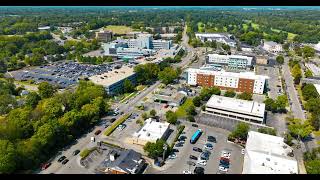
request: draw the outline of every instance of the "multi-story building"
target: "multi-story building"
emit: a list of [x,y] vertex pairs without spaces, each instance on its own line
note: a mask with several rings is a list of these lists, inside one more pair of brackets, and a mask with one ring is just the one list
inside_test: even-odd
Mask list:
[[165,40],[153,40],[152,43],[152,49],[158,50],[163,49],[167,49],[167,50],[171,48],[172,44],[172,42],[170,39],[169,41]]
[[108,42],[112,40],[112,33],[111,31],[107,31],[101,30],[103,31],[96,32],[96,34],[95,38],[99,41]]
[[270,135],[252,131],[249,131],[245,150],[243,169],[242,174],[299,174],[298,162],[294,157],[293,149],[288,145],[284,143],[284,138]]
[[248,67],[252,66],[253,62],[253,57],[238,55],[225,55],[213,54],[209,54],[205,57],[207,65],[208,64],[214,64],[225,65],[229,67],[230,68],[235,68],[244,69]]
[[236,47],[236,42],[232,39],[232,35],[224,33],[196,33],[195,36],[203,42],[208,41],[215,41],[217,42],[226,44],[232,47]]
[[274,53],[282,52],[283,51],[282,46],[282,45],[272,41],[267,41],[263,43],[263,49],[269,52]]
[[208,87],[216,86],[223,90],[233,89],[237,92],[246,92],[259,94],[263,94],[265,89],[266,81],[269,78],[266,76],[256,75],[252,72],[238,72],[240,73],[232,72],[220,71],[216,71],[201,69],[190,68],[186,70],[187,74],[187,83],[190,85],[196,85]]
[[113,95],[123,91],[123,86],[125,79],[127,79],[131,81],[134,85],[136,82],[137,74],[132,70],[134,69],[127,66],[123,66],[119,69],[115,69],[113,70],[102,74],[89,77],[89,78],[93,83],[104,86],[106,90],[107,94]]
[[204,113],[213,115],[218,116],[230,118],[243,121],[250,123],[262,124],[264,123],[265,115],[265,104],[252,101],[250,101],[238,99],[228,97],[213,95],[209,100],[206,105],[204,112]]

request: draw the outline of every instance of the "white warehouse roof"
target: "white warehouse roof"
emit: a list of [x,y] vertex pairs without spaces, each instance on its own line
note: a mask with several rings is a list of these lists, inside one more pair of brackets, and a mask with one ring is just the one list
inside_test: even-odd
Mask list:
[[158,139],[162,138],[164,134],[167,130],[168,129],[170,124],[166,122],[157,122],[155,121],[150,118],[146,120],[144,125],[139,131],[134,133],[133,136],[133,137],[138,138],[142,140],[153,142],[154,142]]
[[255,115],[262,117],[264,117],[265,108],[265,104],[252,101],[250,101],[238,99],[228,97],[213,95],[208,101],[206,106],[209,107],[219,108],[220,109],[233,111],[235,112],[248,114]]
[[261,133],[252,131],[248,132],[248,137],[246,145],[244,161],[243,170],[242,174],[298,174],[298,165],[296,159],[287,155],[292,151],[291,147],[285,144],[283,138],[266,134]]

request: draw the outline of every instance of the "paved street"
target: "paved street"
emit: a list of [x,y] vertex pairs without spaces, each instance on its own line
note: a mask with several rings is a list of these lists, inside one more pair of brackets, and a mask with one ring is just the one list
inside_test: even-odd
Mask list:
[[288,61],[289,61],[287,57],[285,57],[285,62],[282,66],[283,74],[283,78],[284,78],[287,89],[286,90],[289,96],[289,99],[291,110],[295,118],[297,118],[305,120],[305,114],[301,107],[302,106],[298,98],[298,94],[294,86],[293,78],[291,75],[290,70],[288,65]]

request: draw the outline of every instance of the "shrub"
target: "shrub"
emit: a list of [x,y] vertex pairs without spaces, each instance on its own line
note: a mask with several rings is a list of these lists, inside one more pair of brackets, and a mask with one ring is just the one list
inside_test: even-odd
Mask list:
[[108,136],[121,124],[131,116],[131,112],[130,114],[126,114],[124,115],[113,123],[105,132],[104,135]]

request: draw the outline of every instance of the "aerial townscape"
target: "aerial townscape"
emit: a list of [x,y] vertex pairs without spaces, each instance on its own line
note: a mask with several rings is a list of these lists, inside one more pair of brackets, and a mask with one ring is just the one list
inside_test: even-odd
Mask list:
[[0,13],[0,174],[320,174],[320,7],[209,7],[173,7],[138,6],[86,7],[42,6],[8,7],[2,6]]

